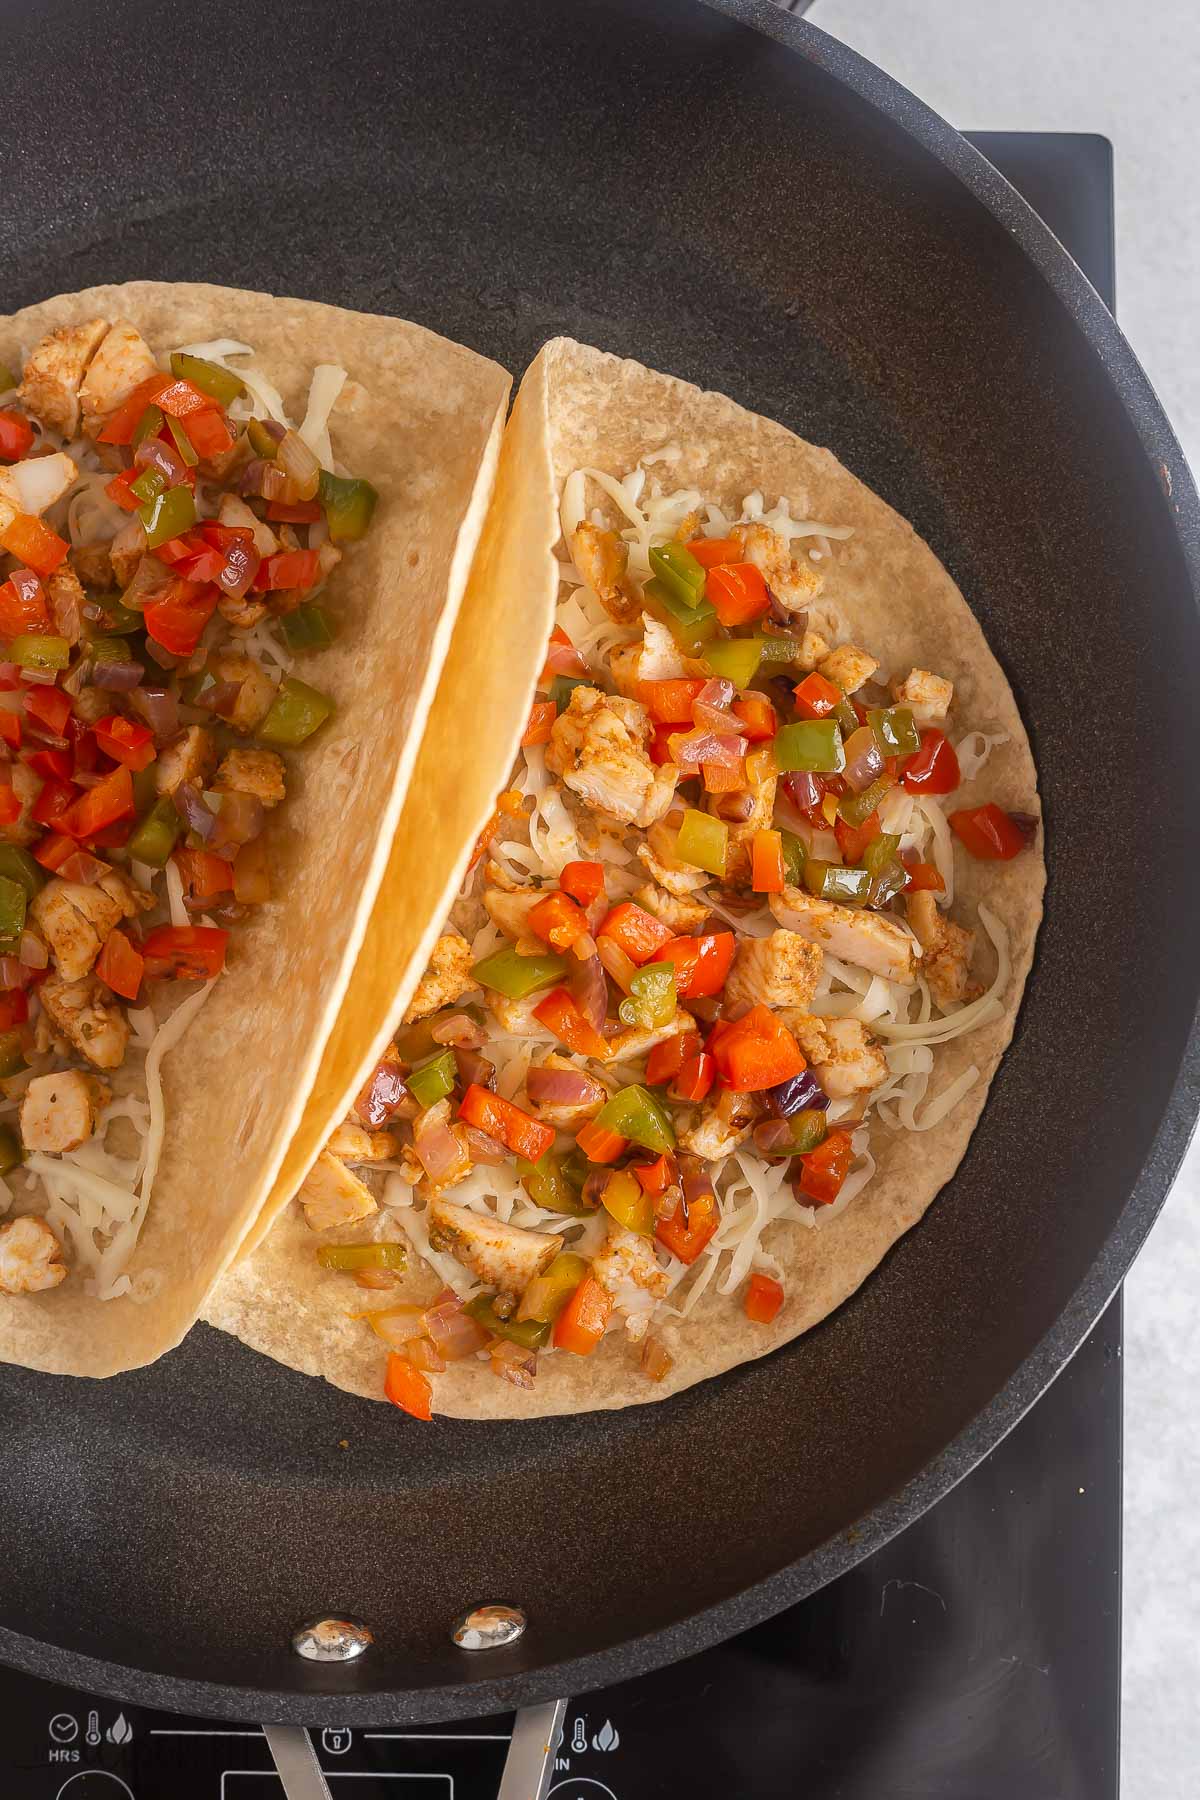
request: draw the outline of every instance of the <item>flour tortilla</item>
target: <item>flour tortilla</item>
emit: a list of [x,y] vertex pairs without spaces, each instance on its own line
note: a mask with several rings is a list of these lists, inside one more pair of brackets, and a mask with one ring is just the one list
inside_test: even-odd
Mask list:
[[0,1359],[58,1373],[105,1376],[149,1362],[180,1341],[262,1205],[299,1121],[366,928],[493,485],[510,379],[501,367],[414,324],[310,302],[200,284],[132,283],[57,297],[0,320],[0,359],[16,367],[46,331],[97,316],[132,319],[159,356],[179,345],[230,336],[254,347],[253,366],[277,385],[291,418],[302,419],[310,376],[318,362],[342,366],[350,376],[330,419],[335,456],[346,469],[371,481],[381,495],[372,530],[344,558],[329,585],[339,640],[296,671],[336,699],[337,713],[305,750],[289,755],[288,800],[270,824],[273,897],[231,939],[230,968],[163,1067],[168,1133],[149,1211],[130,1269],[134,1294],[104,1303],[87,1296],[78,1274],[47,1294],[0,1299]]
[[[854,536],[837,547],[820,604],[841,614],[845,636],[878,654],[887,673],[925,667],[954,679],[956,735],[983,725],[1011,736],[956,798],[964,806],[992,799],[1014,810],[1039,811],[1033,760],[1011,690],[965,600],[925,542],[830,454],[727,399],[565,339],[547,344],[524,379],[519,404],[537,397],[505,444],[503,475],[485,537],[504,543],[536,521],[536,556],[546,556],[545,496],[581,465],[621,476],[657,449],[678,448],[677,459],[650,465],[667,490],[691,485],[735,514],[745,494],[760,488],[767,507],[786,495],[794,515],[853,527]],[[780,1221],[762,1239],[784,1269],[785,1305],[769,1327],[745,1319],[742,1290],[723,1297],[711,1285],[689,1319],[654,1326],[675,1360],[663,1382],[649,1382],[619,1327],[589,1356],[543,1355],[533,1393],[515,1389],[473,1359],[433,1378],[435,1412],[466,1418],[530,1417],[652,1402],[772,1350],[815,1325],[856,1290],[901,1235],[915,1225],[961,1159],[1015,1020],[1041,914],[1045,872],[1040,850],[1003,865],[957,855],[955,917],[974,923],[975,902],[983,898],[1008,927],[1013,971],[1002,1018],[936,1050],[931,1098],[974,1062],[983,1076],[945,1121],[927,1133],[889,1132],[878,1119],[871,1130],[876,1176],[845,1211],[811,1229]],[[545,578],[532,578],[519,541],[510,544],[513,563],[481,562],[463,608],[368,942],[382,955],[392,932],[404,953],[415,929],[406,916],[429,859],[444,854],[454,873],[397,988],[388,1023],[403,1013],[486,808],[453,810],[459,781],[478,778],[485,744],[491,792],[505,784],[514,748],[510,714],[493,735],[494,676],[502,673],[522,721],[543,658],[548,623]],[[441,1282],[415,1255],[399,1289],[379,1298],[316,1266],[316,1239],[295,1205],[285,1211],[255,1255],[232,1270],[210,1301],[204,1317],[293,1367],[370,1398],[381,1398],[385,1348],[352,1312],[433,1297]],[[403,1238],[404,1211],[384,1212],[348,1238]],[[358,1082],[387,1034],[377,1030],[353,1072]],[[981,929],[983,979],[993,971]],[[504,508],[519,504],[526,518],[505,517]],[[545,415],[542,436],[532,434],[535,414]]]

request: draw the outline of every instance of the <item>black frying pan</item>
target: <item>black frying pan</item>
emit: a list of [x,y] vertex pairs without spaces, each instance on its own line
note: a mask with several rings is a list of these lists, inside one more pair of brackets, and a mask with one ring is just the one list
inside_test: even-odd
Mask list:
[[[818,1329],[776,1356],[653,1408],[532,1424],[421,1426],[288,1372],[202,1327],[156,1368],[97,1386],[3,1371],[1,1655],[62,1682],[188,1712],[355,1724],[472,1714],[624,1677],[751,1624],[838,1574],[931,1504],[998,1440],[1070,1355],[1129,1265],[1179,1164],[1196,1106],[1196,882],[1197,498],[1152,392],[1103,306],[1043,226],[961,137],[859,58],[760,1],[359,0],[357,5],[1,2],[6,131],[0,253],[6,310],[59,290],[143,274],[263,287],[416,318],[521,370],[545,337],[563,331],[728,392],[836,452],[925,534],[976,607],[1031,726],[1045,796],[1050,883],[1046,921],[1019,1029],[959,1176],[857,1297]],[[352,1669],[311,1668],[288,1650],[298,1620],[339,1608],[363,1615],[379,1641]],[[473,1659],[450,1644],[451,1619],[480,1599],[518,1602],[532,1621],[518,1646]]]

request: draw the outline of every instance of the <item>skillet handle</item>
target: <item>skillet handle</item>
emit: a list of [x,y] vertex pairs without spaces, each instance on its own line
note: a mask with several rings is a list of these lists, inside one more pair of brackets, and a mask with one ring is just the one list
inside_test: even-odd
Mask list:
[[284,1791],[285,1800],[331,1800],[330,1790],[320,1767],[308,1732],[305,1728],[267,1724],[262,1728]]
[[[553,1773],[555,1749],[565,1715],[566,1699],[521,1709],[517,1712],[497,1800],[545,1800]],[[264,1724],[264,1734],[282,1784],[286,1800],[331,1800],[330,1792],[306,1728]]]

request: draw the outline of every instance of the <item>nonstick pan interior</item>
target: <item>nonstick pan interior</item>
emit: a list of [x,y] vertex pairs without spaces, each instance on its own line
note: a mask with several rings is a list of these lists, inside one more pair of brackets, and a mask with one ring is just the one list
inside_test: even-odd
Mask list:
[[[519,0],[363,0],[348,13],[325,5],[94,6],[2,0],[8,118],[25,121],[19,160],[10,148],[0,235],[6,309],[60,290],[137,276],[242,284],[409,316],[521,369],[546,337],[562,331],[718,388],[834,450],[926,536],[977,609],[1031,727],[1045,802],[1050,880],[1045,928],[1019,1029],[959,1176],[851,1304],[781,1354],[654,1408],[524,1425],[416,1424],[288,1372],[202,1327],[156,1368],[98,1385],[1,1371],[0,1515],[6,1524],[0,1655],[64,1681],[186,1711],[344,1723],[447,1717],[617,1678],[739,1628],[829,1579],[942,1494],[1004,1432],[1081,1338],[1148,1229],[1187,1139],[1200,942],[1194,929],[1196,740],[1195,494],[1142,376],[1091,292],[1023,206],[951,131],[829,39],[760,5]],[[313,1672],[286,1649],[299,1619],[338,1608],[361,1614],[380,1641],[351,1674]],[[489,1598],[521,1603],[532,1621],[522,1644],[491,1662],[454,1651],[447,1628],[463,1606]]]

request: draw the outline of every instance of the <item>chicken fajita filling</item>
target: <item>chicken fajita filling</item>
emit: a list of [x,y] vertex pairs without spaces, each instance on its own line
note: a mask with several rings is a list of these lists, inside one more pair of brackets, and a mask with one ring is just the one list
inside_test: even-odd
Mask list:
[[[778,1226],[814,1230],[852,1204],[873,1177],[875,1133],[936,1125],[981,1077],[975,1066],[937,1087],[937,1046],[999,1016],[1010,973],[1005,924],[984,904],[973,920],[953,917],[955,849],[981,861],[1016,858],[1033,840],[1037,821],[990,804],[956,808],[955,791],[1004,737],[956,719],[953,680],[935,669],[887,667],[887,645],[858,643],[834,600],[840,527],[801,519],[751,493],[733,517],[695,491],[670,492],[644,466],[622,479],[581,469],[564,484],[561,599],[519,759],[399,1032],[298,1195],[324,1263],[381,1295],[361,1316],[387,1344],[386,1395],[426,1419],[447,1362],[471,1358],[504,1380],[529,1388],[544,1356],[592,1354],[607,1333],[625,1342],[651,1381],[669,1374],[671,1322],[689,1316],[707,1290],[740,1295],[748,1318],[769,1325],[787,1304],[783,1266],[763,1238]],[[387,1304],[410,1250],[444,1285],[425,1306]]]
[[98,319],[56,330],[30,349],[21,371],[0,368],[0,1207],[14,1214],[0,1228],[0,1293],[51,1289],[73,1274],[104,1300],[129,1291],[128,1263],[150,1200],[165,1129],[160,1065],[230,961],[236,981],[236,927],[271,898],[273,822],[287,795],[289,759],[331,716],[334,700],[291,673],[297,657],[331,643],[337,624],[322,594],[348,543],[366,533],[377,497],[367,482],[334,470],[326,421],[345,374],[318,369],[303,429],[291,428],[276,391],[246,362],[252,347],[225,340],[181,347],[161,362],[131,321]]

